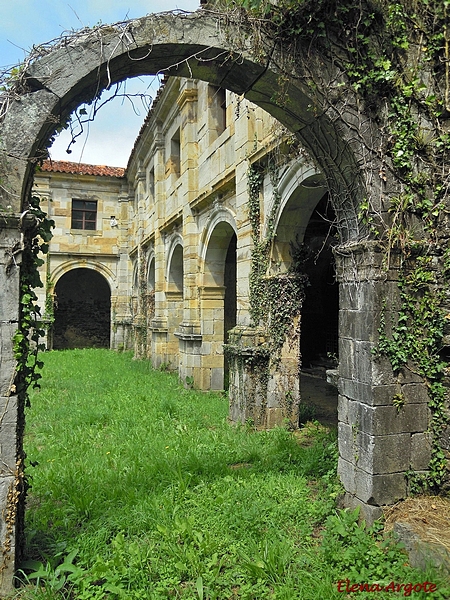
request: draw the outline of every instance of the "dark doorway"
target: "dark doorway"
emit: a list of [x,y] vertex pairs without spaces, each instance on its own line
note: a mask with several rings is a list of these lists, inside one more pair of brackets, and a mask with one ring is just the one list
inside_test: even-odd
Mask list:
[[326,193],[315,209],[307,226],[303,240],[309,256],[304,266],[310,284],[306,291],[306,296],[302,310],[301,341],[302,372],[301,377],[301,388],[302,408],[300,420],[304,422],[309,419],[314,418],[326,424],[337,424],[337,389],[326,380],[333,380],[333,371],[338,367],[338,336],[339,292],[335,274],[335,268],[332,247],[336,242],[335,215]]
[[78,268],[70,271],[62,276],[57,283],[55,289],[55,319],[53,331],[53,349],[62,349],[98,347],[110,348],[110,326],[111,294],[109,284],[103,276],[94,270],[83,268]]
[[[224,301],[224,343],[228,344],[229,331],[236,326],[237,310],[237,296],[236,279],[237,275],[236,258],[237,238],[235,233],[233,233],[228,248],[226,256],[224,274],[224,284],[225,288]],[[229,385],[229,365],[226,353],[224,356],[224,389],[228,389]]]

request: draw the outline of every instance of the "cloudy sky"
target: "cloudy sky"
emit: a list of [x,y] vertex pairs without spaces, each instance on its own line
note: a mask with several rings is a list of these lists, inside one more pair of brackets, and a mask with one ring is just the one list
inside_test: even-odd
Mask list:
[[[192,11],[199,7],[200,0],[0,0],[1,11],[0,26],[0,66],[11,66],[21,62],[33,46],[53,40],[65,32],[76,30],[88,26],[92,27],[100,23],[106,24],[139,17],[149,13],[167,11],[176,9]],[[89,125],[88,135],[81,136],[73,147],[70,155],[65,152],[71,137],[63,132],[56,141],[51,150],[52,159],[76,161],[114,166],[126,166],[134,141],[144,120],[147,108],[147,104],[138,98],[131,102],[125,98],[117,98],[104,106],[98,113],[94,122]],[[158,84],[152,77],[129,80],[126,85],[126,92],[130,94],[144,93],[153,96]]]

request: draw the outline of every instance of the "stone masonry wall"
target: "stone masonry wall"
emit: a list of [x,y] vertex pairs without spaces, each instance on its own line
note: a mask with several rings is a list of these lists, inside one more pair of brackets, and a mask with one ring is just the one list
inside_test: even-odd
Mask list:
[[19,312],[19,286],[21,237],[18,227],[18,219],[2,215],[0,219],[0,380],[0,504],[2,515],[0,526],[1,559],[0,566],[0,594],[11,591],[15,567],[17,515],[17,504],[21,487],[22,465],[18,463],[19,450],[17,433],[18,429],[18,399],[14,383],[16,363],[13,352],[13,338],[18,326]]

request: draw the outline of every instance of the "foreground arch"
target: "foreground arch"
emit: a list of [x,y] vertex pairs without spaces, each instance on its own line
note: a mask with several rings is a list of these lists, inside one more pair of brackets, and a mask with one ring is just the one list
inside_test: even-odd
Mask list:
[[[3,100],[3,117],[0,130],[2,185],[0,189],[0,368],[1,424],[0,489],[2,561],[0,568],[0,593],[6,594],[12,585],[16,551],[22,526],[23,496],[23,467],[22,463],[23,407],[14,383],[15,363],[11,341],[19,319],[19,299],[20,227],[25,225],[28,195],[31,188],[33,169],[55,128],[64,122],[75,108],[113,83],[138,75],[160,73],[199,78],[242,95],[267,111],[293,132],[308,151],[325,179],[336,214],[342,246],[337,252],[338,272],[341,282],[340,339],[342,359],[339,372],[341,397],[340,416],[340,474],[348,495],[347,502],[362,505],[368,519],[379,516],[381,505],[391,503],[407,494],[404,473],[412,463],[418,469],[425,468],[426,459],[417,451],[418,439],[426,430],[428,423],[426,395],[414,392],[411,387],[421,387],[417,381],[406,381],[411,398],[400,418],[391,400],[396,391],[389,364],[375,363],[372,351],[377,335],[381,290],[396,288],[395,276],[389,279],[380,274],[381,260],[374,247],[360,240],[363,234],[358,223],[358,208],[363,195],[365,175],[358,153],[360,143],[352,128],[352,116],[325,104],[319,93],[308,88],[301,77],[291,79],[282,98],[275,63],[277,52],[269,40],[264,40],[258,59],[252,58],[248,43],[240,42],[251,30],[242,32],[242,23],[233,23],[232,18],[201,11],[190,15],[153,15],[111,26],[103,26],[70,37],[43,51],[39,59],[27,65],[17,85]],[[257,346],[260,333],[249,329],[238,332],[240,343]],[[243,198],[247,192],[237,180],[237,192]],[[322,63],[311,63],[311,69],[326,69]],[[380,189],[374,183],[370,192],[376,198]],[[367,169],[378,172],[379,165],[367,163]],[[366,135],[374,135],[369,118]],[[389,453],[388,465],[383,458]]]
[[[358,178],[358,167],[343,130],[339,131],[320,102],[300,80],[289,82],[283,102],[279,100],[280,81],[267,56],[255,61],[250,52],[238,47],[243,35],[242,24],[233,24],[232,20],[205,11],[189,14],[162,13],[110,26],[102,26],[60,42],[27,67],[20,84],[25,86],[19,95],[13,94],[6,100],[7,108],[2,125],[2,142],[8,193],[2,189],[0,207],[20,212],[31,186],[33,169],[55,128],[65,123],[73,110],[113,84],[134,76],[160,73],[201,79],[243,95],[275,117],[299,138],[315,160],[331,186],[341,195],[340,213],[343,240],[354,238],[358,233],[357,210],[361,191],[355,183]],[[266,41],[267,54],[273,50],[271,42]]]

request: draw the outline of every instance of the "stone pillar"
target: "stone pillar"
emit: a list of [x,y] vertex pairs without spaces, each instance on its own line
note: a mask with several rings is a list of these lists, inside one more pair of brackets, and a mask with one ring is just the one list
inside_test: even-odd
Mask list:
[[18,327],[19,313],[19,292],[21,236],[18,227],[18,219],[2,214],[0,220],[0,510],[1,518],[0,525],[1,555],[0,578],[0,597],[12,592],[16,553],[16,539],[19,532],[22,516],[23,504],[20,500],[23,474],[21,439],[23,431],[23,406],[19,407],[21,403],[15,388],[16,363],[13,352],[13,337]]
[[298,315],[292,318],[292,325],[284,341],[279,353],[272,353],[269,368],[270,375],[267,388],[267,404],[266,427],[270,429],[276,426],[281,426],[288,423],[292,429],[297,429],[299,425],[300,383],[300,370],[301,366],[300,347],[300,316]]
[[202,346],[201,369],[199,376],[201,389],[222,390],[224,386],[224,357],[223,353],[224,333],[224,308],[225,286],[200,286],[203,343]]
[[118,229],[118,237],[117,241],[119,258],[117,268],[117,288],[111,297],[111,348],[115,350],[128,350],[132,349],[132,317],[130,309],[130,302],[129,293],[131,280],[130,275],[130,271],[132,274],[131,263],[129,256],[129,249],[128,230],[130,219],[130,212],[129,207],[132,200],[125,185],[118,197],[119,208],[118,215],[119,224]]
[[230,367],[229,397],[230,401],[230,420],[235,423],[251,422],[254,426],[261,429],[266,428],[268,420],[267,391],[269,376],[269,367],[270,355],[263,328],[254,328],[243,326],[237,326],[229,332],[229,342],[225,347]]
[[165,215],[164,208],[165,196],[165,161],[164,138],[161,131],[157,128],[155,133],[154,154],[154,187],[155,209],[155,233],[154,242],[155,264],[155,284],[154,307],[154,316],[150,324],[149,336],[151,334],[151,364],[156,368],[167,365],[169,361],[167,352],[168,328],[165,287],[166,283],[165,260],[165,250],[164,237],[161,231]]
[[[391,323],[398,307],[397,271],[394,266],[389,269],[384,268],[382,255],[374,242],[364,242],[335,250],[338,277],[340,286],[338,411],[339,429],[339,458],[338,473],[346,491],[345,503],[350,506],[361,506],[362,516],[370,523],[381,515],[383,505],[389,505],[407,496],[407,482],[405,474],[409,469],[424,470],[428,464],[426,448],[418,443],[419,439],[424,443],[429,420],[428,397],[425,386],[421,378],[406,370],[395,377],[388,360],[376,358],[373,352],[377,345],[380,320],[384,303],[386,324]],[[393,403],[394,396],[400,392],[405,399],[405,403],[399,410]]]

